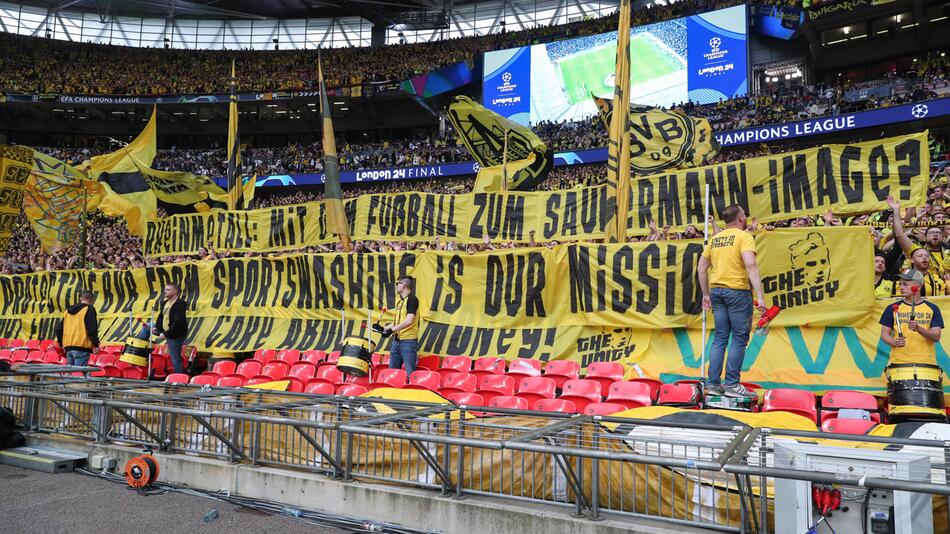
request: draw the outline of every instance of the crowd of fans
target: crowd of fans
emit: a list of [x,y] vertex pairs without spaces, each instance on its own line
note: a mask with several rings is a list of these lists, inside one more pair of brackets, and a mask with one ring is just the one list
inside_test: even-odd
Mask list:
[[[0,33],[0,47],[7,52],[0,56],[0,90],[30,93],[103,94],[149,95],[227,92],[231,59],[237,60],[238,89],[242,91],[307,90],[316,87],[316,50],[260,51],[202,51],[121,47],[108,45],[77,43]],[[540,26],[525,30],[413,44],[329,49],[322,54],[325,75],[330,86],[354,85],[369,81],[404,80],[455,62],[471,60],[482,52],[610,31],[616,28],[618,18],[614,15],[553,26]],[[639,25],[743,3],[737,0],[682,0],[668,5],[654,5],[637,9],[632,16],[633,23]]]

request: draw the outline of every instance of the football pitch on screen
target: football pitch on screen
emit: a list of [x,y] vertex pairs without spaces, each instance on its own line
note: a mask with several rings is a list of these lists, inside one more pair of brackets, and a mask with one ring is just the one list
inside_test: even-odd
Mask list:
[[[600,97],[612,97],[614,91],[613,74],[615,67],[615,46],[605,45],[561,59],[557,64],[561,79],[571,105],[590,99],[590,93]],[[654,44],[652,40],[644,37],[634,36],[631,40],[631,66],[633,83],[642,83],[674,72],[683,67],[668,51]]]

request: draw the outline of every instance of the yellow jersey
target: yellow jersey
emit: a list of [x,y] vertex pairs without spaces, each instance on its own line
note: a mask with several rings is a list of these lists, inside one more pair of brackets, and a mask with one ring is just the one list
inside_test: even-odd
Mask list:
[[735,228],[729,228],[711,237],[702,255],[711,262],[709,282],[711,287],[721,287],[734,289],[747,290],[751,288],[742,253],[747,251],[756,252],[754,237],[746,231]]
[[905,347],[891,347],[889,364],[923,363],[932,365],[936,365],[936,356],[935,343],[923,337],[920,333],[911,331],[908,326],[912,316],[919,326],[926,328],[940,327],[944,326],[939,307],[924,299],[914,307],[903,299],[896,303],[898,307],[896,312],[891,305],[885,309],[880,320],[880,324],[891,328],[893,336],[897,337],[899,333],[895,320],[895,316],[899,319],[900,329],[906,341]]

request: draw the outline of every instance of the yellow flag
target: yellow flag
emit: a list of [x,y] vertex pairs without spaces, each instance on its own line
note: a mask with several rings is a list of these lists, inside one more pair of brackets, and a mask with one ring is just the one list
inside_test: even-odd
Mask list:
[[336,151],[331,112],[325,86],[322,70],[322,65],[318,55],[318,78],[321,98],[320,105],[322,118],[325,180],[324,187],[328,213],[327,219],[329,228],[332,232],[338,235],[345,250],[350,251],[350,234],[343,204],[340,185],[339,162]]
[[[153,106],[151,117],[143,130],[132,142],[120,149],[111,153],[92,157],[84,167],[88,171],[90,178],[96,179],[99,172],[128,172],[137,170],[138,165],[151,166],[157,152],[156,106]],[[133,162],[133,157],[137,163]]]
[[23,209],[44,250],[56,250],[68,247],[79,241],[82,229],[82,219],[86,212],[96,210],[103,196],[103,187],[98,182],[88,179],[85,173],[76,168],[48,155],[33,151],[33,167],[26,187],[23,204]]
[[26,147],[20,146],[0,145],[0,253],[5,251],[23,203],[24,188],[29,176],[32,165],[32,150]]
[[630,0],[621,0],[617,39],[614,100],[614,112],[611,118],[609,131],[607,176],[606,180],[608,200],[607,210],[614,216],[606,218],[605,237],[607,242],[626,242],[626,234],[630,181],[630,125],[627,110],[630,100],[630,15],[631,9]]
[[491,167],[483,167],[479,169],[476,178],[472,193],[505,192],[504,184],[506,180],[508,184],[523,181],[522,172],[530,173],[536,160],[536,154],[531,153],[527,158]]
[[230,94],[227,151],[228,204],[228,208],[233,211],[242,205],[241,197],[243,192],[240,180],[241,159],[240,140],[238,129],[238,114],[235,63],[232,59],[232,64],[230,84]]

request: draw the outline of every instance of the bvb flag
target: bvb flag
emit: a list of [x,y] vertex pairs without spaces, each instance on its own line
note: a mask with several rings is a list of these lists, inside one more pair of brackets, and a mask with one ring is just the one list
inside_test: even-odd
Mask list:
[[615,75],[615,87],[613,104],[614,110],[609,127],[607,175],[606,180],[608,204],[605,231],[606,242],[626,242],[627,218],[630,183],[630,123],[626,110],[630,101],[630,28],[631,6],[630,0],[620,0]]
[[235,61],[232,59],[232,65],[230,83],[230,94],[227,151],[227,174],[228,198],[228,210],[238,210],[242,205],[241,197],[243,193],[243,189],[240,178],[241,159],[240,148],[240,140],[238,132],[238,109],[237,102]]
[[[712,160],[719,152],[719,143],[713,135],[712,129],[707,119],[690,117],[679,110],[665,110],[643,106],[631,105],[629,111],[631,143],[631,170],[634,175],[643,176],[671,169],[690,168],[712,164]],[[612,119],[612,102],[608,99],[593,97],[603,124],[609,129]]]
[[503,191],[502,178],[507,174],[507,188],[513,190],[531,190],[546,177],[553,165],[553,151],[531,130],[483,107],[467,96],[456,96],[446,109],[447,117],[452,123],[462,142],[480,166],[474,192]]
[[323,137],[325,180],[325,198],[328,210],[328,229],[339,236],[345,251],[350,251],[350,239],[349,230],[342,200],[339,171],[339,163],[336,151],[331,112],[322,71],[322,63],[318,55],[318,75],[320,95],[321,96],[320,105],[323,124]]
[[57,159],[33,150],[33,167],[25,190],[23,209],[40,241],[43,251],[56,250],[69,247],[81,239],[82,221],[85,214],[96,209],[102,199],[103,188],[100,183],[90,179],[80,170]]

